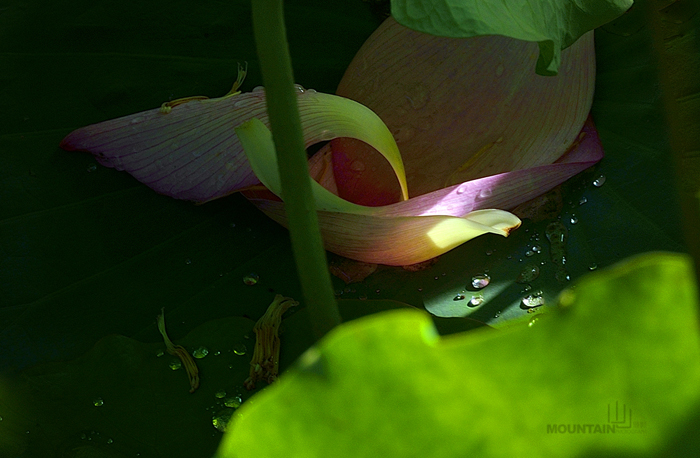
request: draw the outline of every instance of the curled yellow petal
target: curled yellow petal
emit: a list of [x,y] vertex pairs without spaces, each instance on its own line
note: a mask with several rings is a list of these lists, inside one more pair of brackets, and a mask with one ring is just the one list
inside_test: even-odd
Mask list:
[[[486,233],[493,233],[505,236],[522,222],[516,216],[503,210],[487,209],[470,212],[463,216],[433,214],[425,217],[420,200],[415,200],[419,205],[414,208],[411,200],[384,207],[368,207],[349,202],[333,194],[309,177],[319,216],[319,224],[326,248],[333,252],[359,261],[392,265],[408,265],[424,261],[440,255],[473,238]],[[255,118],[236,127],[236,132],[255,174],[268,189],[284,200],[282,193],[274,145],[271,134],[262,122]],[[250,199],[269,216],[284,225],[287,221],[282,203],[262,199]]]

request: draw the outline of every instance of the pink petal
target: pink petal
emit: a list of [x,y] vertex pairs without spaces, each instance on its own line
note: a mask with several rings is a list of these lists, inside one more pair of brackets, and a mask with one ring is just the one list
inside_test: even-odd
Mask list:
[[[580,133],[592,102],[595,70],[592,34],[587,34],[563,53],[561,74],[556,77],[538,76],[534,71],[538,50],[537,44],[496,36],[457,39],[437,37],[412,31],[398,24],[390,17],[365,43],[351,64],[338,88],[338,94],[357,100],[377,113],[393,132],[403,156],[411,197],[478,178],[551,164],[564,154]],[[347,143],[342,148],[334,149],[334,167],[341,197],[360,202],[369,198],[363,190],[370,189],[382,177],[391,176],[381,160],[361,146],[354,148]],[[388,193],[384,187],[377,192]],[[363,167],[352,167],[359,162]]]
[[79,150],[92,152],[101,164],[128,172],[140,181],[158,192],[175,198],[202,202],[221,197],[259,182],[252,172],[233,129],[237,125],[252,117],[266,118],[266,108],[262,91],[215,99],[195,100],[173,107],[170,113],[162,113],[159,108],[81,128],[69,134],[61,143],[61,147],[67,150]]

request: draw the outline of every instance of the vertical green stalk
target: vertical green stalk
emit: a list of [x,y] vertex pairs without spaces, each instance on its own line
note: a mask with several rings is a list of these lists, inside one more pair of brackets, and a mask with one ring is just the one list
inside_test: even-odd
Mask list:
[[252,0],[252,6],[254,34],[266,92],[268,114],[278,159],[281,182],[293,251],[306,305],[309,309],[316,337],[320,338],[341,321],[334,296],[319,228],[317,216],[309,179],[306,153],[298,110],[290,57],[286,37],[282,0]]

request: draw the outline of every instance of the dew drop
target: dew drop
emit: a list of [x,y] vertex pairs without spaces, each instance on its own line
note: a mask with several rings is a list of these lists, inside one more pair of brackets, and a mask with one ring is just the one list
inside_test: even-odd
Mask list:
[[471,282],[471,286],[476,289],[480,289],[484,288],[489,285],[489,284],[491,280],[490,276],[485,274],[480,274],[482,275],[476,275],[472,277]]
[[527,264],[521,271],[517,277],[516,282],[522,284],[531,282],[538,278],[540,271],[539,267],[535,264]]
[[484,299],[482,295],[474,295],[476,296],[472,296],[472,297],[468,304],[471,307],[476,307],[480,305],[484,302]]
[[220,389],[214,393],[214,395],[217,399],[221,399],[225,398],[227,394],[225,390],[224,389]]
[[217,430],[221,432],[225,432],[228,423],[234,411],[234,409],[229,408],[225,408],[216,413],[212,418],[212,424]]
[[467,191],[468,187],[468,185],[467,184],[463,184],[459,186],[456,191],[457,194],[462,194]]
[[538,245],[534,245],[524,253],[526,257],[531,257],[541,252],[541,247]]
[[87,172],[91,173],[97,171],[97,165],[95,164],[91,164],[87,166]]
[[114,442],[112,438],[108,438],[106,441],[106,444],[110,445],[114,443],[112,442]]
[[192,355],[194,358],[201,359],[207,356],[209,352],[209,351],[206,347],[202,346],[199,347],[193,351]]
[[93,400],[93,405],[96,407],[100,407],[104,405],[104,402],[102,398],[100,397],[97,398]]
[[0,417],[0,421],[3,421],[3,417],[1,415]]
[[259,276],[255,273],[251,273],[243,277],[243,280],[244,284],[251,286],[256,284],[259,280]]
[[177,370],[181,368],[182,366],[182,365],[181,361],[177,360],[174,360],[169,363],[169,368],[172,370]]
[[596,187],[601,187],[605,183],[606,179],[605,175],[601,175],[595,179],[592,184]]
[[494,318],[499,318],[502,312],[501,311],[497,311],[494,315]]
[[257,86],[252,89],[252,93],[261,94],[261,93],[264,94],[265,90],[264,86]]
[[232,397],[230,397],[225,400],[224,405],[231,408],[237,408],[241,406],[242,400],[240,397],[236,396]]
[[539,317],[533,317],[528,323],[528,327],[532,327],[537,320],[538,322]]
[[365,170],[365,165],[362,161],[356,160],[350,164],[350,169],[357,172],[360,172]]
[[295,93],[296,92],[300,94],[306,92],[306,90],[303,86],[298,84],[294,84]]
[[190,265],[192,264],[191,258],[190,260],[189,258],[185,260],[185,264]]
[[397,143],[404,143],[411,140],[415,135],[415,130],[412,126],[408,125],[404,125],[392,131],[392,135],[393,135]]
[[570,223],[573,224],[577,224],[578,222],[579,221],[577,216],[573,215],[572,215],[570,219]]
[[544,305],[545,301],[541,291],[537,292],[529,295],[522,298],[522,303],[523,307],[528,308],[538,307],[539,306]]
[[164,352],[161,350],[156,353],[156,357],[160,357],[164,356]]
[[556,221],[549,224],[546,229],[546,235],[551,245],[551,259],[556,268],[555,278],[560,281],[564,281],[567,279],[568,275],[565,268],[566,260],[566,241],[568,233],[567,228],[560,222]]
[[493,192],[491,188],[484,188],[479,191],[478,197],[477,195],[476,200],[484,200],[492,196]]
[[491,256],[493,254],[493,250],[487,250],[485,254],[488,256]]
[[460,301],[465,299],[465,295],[460,293],[461,294],[457,294],[453,299],[453,301]]
[[233,347],[233,352],[237,355],[241,356],[246,354],[246,346],[243,344],[238,344]]
[[595,263],[591,263],[593,264],[589,265],[588,269],[591,271],[596,270],[598,267],[599,266]]
[[133,125],[138,124],[144,121],[146,119],[143,117],[139,116],[131,119],[130,124]]
[[586,197],[582,197],[579,201],[579,205],[583,205],[587,203],[588,201]]

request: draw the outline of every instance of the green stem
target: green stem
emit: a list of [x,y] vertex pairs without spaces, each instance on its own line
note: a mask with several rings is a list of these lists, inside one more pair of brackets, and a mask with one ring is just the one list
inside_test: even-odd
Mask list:
[[290,57],[286,37],[282,0],[252,0],[252,6],[254,34],[266,93],[268,114],[278,159],[281,182],[293,251],[306,305],[309,309],[316,337],[320,338],[341,321],[335,300],[319,228],[317,216],[309,179],[307,159],[298,110]]

